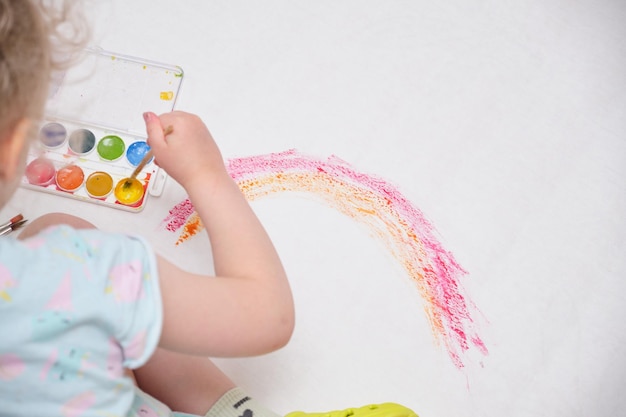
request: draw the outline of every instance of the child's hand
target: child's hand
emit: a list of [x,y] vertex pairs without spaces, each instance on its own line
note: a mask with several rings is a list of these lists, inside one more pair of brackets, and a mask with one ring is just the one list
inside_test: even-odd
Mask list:
[[[148,138],[148,143],[153,150],[156,162],[161,167],[173,178],[188,190],[198,187],[202,187],[206,189],[214,184],[216,180],[228,176],[220,151],[207,128],[200,118],[195,115],[183,112],[176,111],[158,116],[150,112],[144,114]],[[171,126],[171,133],[163,132]]]

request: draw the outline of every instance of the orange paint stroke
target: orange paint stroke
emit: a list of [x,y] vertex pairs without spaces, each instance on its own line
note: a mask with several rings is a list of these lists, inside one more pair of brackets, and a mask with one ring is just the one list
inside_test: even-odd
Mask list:
[[[443,248],[435,236],[433,228],[420,211],[393,186],[380,178],[355,171],[349,164],[333,155],[325,161],[300,154],[294,150],[265,155],[227,160],[227,169],[248,200],[252,201],[274,194],[288,192],[308,193],[354,220],[365,225],[373,236],[381,240],[415,284],[425,304],[424,311],[430,323],[435,342],[444,346],[455,366],[460,369],[464,367],[462,355],[474,346],[483,356],[488,354],[487,348],[477,333],[470,309],[476,307],[462,293],[460,278],[468,273],[455,260],[452,254]],[[197,213],[191,213],[189,200],[185,200],[171,210],[169,216],[165,220],[167,229],[173,231],[184,225],[177,244],[184,242],[203,229]]]

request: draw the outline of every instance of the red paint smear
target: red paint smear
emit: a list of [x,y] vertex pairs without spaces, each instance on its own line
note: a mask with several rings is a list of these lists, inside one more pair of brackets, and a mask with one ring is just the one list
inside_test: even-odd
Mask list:
[[[476,332],[469,306],[473,306],[463,294],[460,278],[467,273],[456,261],[451,253],[444,249],[435,236],[434,229],[422,213],[391,184],[377,177],[355,171],[348,163],[334,156],[321,160],[302,155],[293,150],[279,153],[227,160],[227,169],[232,178],[237,182],[248,199],[253,200],[273,193],[289,191],[302,192],[312,192],[333,207],[370,227],[376,236],[383,240],[414,281],[425,303],[425,312],[431,324],[435,341],[443,343],[454,365],[459,369],[464,367],[462,355],[473,346],[484,355],[488,354],[487,348]],[[186,227],[177,244],[181,243],[202,229],[202,224],[191,218],[194,211],[191,202],[187,199],[172,209],[168,221],[167,230],[176,231],[186,222]]]

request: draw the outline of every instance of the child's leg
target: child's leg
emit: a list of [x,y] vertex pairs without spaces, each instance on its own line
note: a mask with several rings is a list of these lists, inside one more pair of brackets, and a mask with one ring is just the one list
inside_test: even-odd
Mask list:
[[147,364],[135,371],[135,376],[138,386],[145,392],[161,401],[168,406],[175,412],[200,416],[215,417],[278,417],[277,414],[265,408],[241,389],[208,358],[186,355],[160,349],[151,358]]
[[162,349],[158,349],[145,366],[135,370],[135,377],[138,385],[141,389],[169,406],[172,410],[192,414],[203,415],[227,392],[235,387],[234,383],[207,358],[186,355],[173,352]]
[[48,213],[30,222],[23,228],[18,237],[18,239],[25,239],[35,235],[46,228],[53,225],[66,224],[77,229],[88,228],[95,228],[95,226],[89,222],[78,217],[62,213]]

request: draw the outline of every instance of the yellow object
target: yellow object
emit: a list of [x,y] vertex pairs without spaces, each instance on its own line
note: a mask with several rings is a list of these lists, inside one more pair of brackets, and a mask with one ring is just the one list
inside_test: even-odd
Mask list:
[[110,193],[113,188],[113,179],[107,172],[98,171],[89,175],[85,183],[86,189],[89,195],[95,198],[101,198],[105,197]]
[[132,205],[140,201],[144,194],[144,188],[142,183],[138,180],[134,178],[126,178],[119,181],[115,188],[114,192],[115,196],[119,202],[125,205]]
[[160,99],[163,100],[168,101],[173,99],[174,95],[173,91],[164,91],[160,92]]
[[395,403],[384,403],[382,404],[376,404],[368,405],[358,408],[349,408],[349,409],[317,413],[306,413],[301,411],[291,412],[284,417],[420,417],[410,409]]

